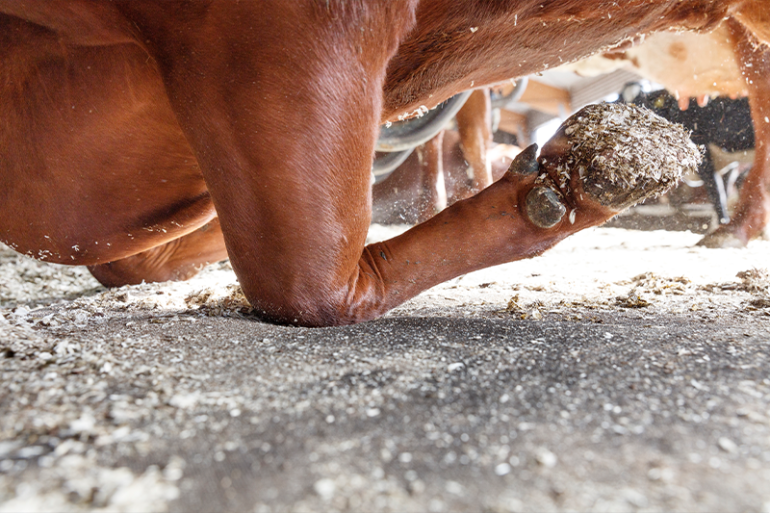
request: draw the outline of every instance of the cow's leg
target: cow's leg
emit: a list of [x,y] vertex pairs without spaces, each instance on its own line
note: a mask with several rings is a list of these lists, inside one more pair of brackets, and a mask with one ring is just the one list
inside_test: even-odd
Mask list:
[[151,42],[181,126],[195,152],[217,210],[233,268],[250,303],[268,320],[304,325],[337,325],[373,319],[429,287],[473,270],[538,254],[574,232],[602,223],[618,212],[585,193],[576,171],[563,186],[562,196],[537,182],[546,174],[558,182],[557,161],[571,148],[563,134],[543,150],[539,166],[532,151],[523,153],[512,172],[474,197],[459,202],[394,239],[364,247],[370,215],[370,167],[381,114],[382,86],[389,57],[398,45],[398,26],[406,30],[411,11],[394,1],[343,11],[336,2],[328,11],[321,2],[286,12],[294,3],[279,2],[281,12],[269,12],[271,2],[226,4],[201,16],[177,14],[166,26],[155,17],[134,16],[137,24]]
[[181,281],[193,277],[206,265],[226,259],[227,255],[219,222],[217,218],[192,233],[126,258],[103,264],[87,267],[93,276],[102,284],[109,287],[146,282]]
[[492,140],[491,127],[491,102],[488,88],[474,90],[465,104],[456,116],[458,130],[461,140],[461,145],[465,159],[469,163],[472,176],[470,189],[466,195],[472,195],[489,186],[492,182],[491,164],[487,154]]
[[706,145],[704,160],[698,170],[701,179],[704,183],[707,195],[715,210],[719,224],[725,224],[729,222],[729,216],[727,212],[727,197],[723,180],[714,167],[708,147]]
[[171,16],[160,6],[127,2],[121,7],[146,37],[148,48],[159,65],[177,119],[196,156],[217,211],[231,263],[250,302],[270,320],[307,325],[343,324],[374,318],[410,296],[395,299],[386,278],[364,248],[370,217],[372,155],[381,119],[383,84],[388,61],[413,19],[413,4],[403,1],[372,3],[360,8],[347,3],[265,1],[220,3],[215,10],[188,4]]
[[698,244],[707,247],[744,247],[751,239],[762,235],[770,219],[770,130],[770,49],[765,45],[758,45],[755,39],[738,23],[731,21],[729,26],[740,68],[747,83],[751,113],[754,129],[756,151],[753,165],[744,182],[740,192],[740,199],[730,223],[703,238]]
[[444,131],[442,131],[431,140],[416,149],[420,163],[419,182],[421,192],[417,201],[418,222],[424,222],[443,210],[447,205],[447,197],[445,185],[443,165],[443,147]]

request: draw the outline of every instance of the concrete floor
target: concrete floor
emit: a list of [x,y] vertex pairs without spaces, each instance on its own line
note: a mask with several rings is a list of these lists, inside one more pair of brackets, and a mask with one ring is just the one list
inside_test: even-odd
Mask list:
[[255,320],[239,293],[226,263],[211,267],[193,281],[181,284],[147,285],[104,291],[83,270],[42,265],[7,252],[0,253],[0,276],[6,284],[0,302],[0,511],[661,511],[770,511],[770,283],[765,272],[770,242],[754,242],[747,250],[695,250],[693,234],[597,229],[577,235],[544,256],[464,276],[428,291],[377,321],[344,328],[310,329],[274,326]]

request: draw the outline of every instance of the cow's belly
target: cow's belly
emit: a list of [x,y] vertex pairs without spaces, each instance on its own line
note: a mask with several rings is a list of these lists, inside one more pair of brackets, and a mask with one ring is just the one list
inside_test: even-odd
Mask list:
[[195,158],[174,117],[154,64],[138,46],[127,44],[98,47],[63,47],[49,31],[14,18],[0,16],[0,210],[0,241],[37,258],[64,263],[90,264],[113,260],[142,250],[150,239],[156,244],[196,229],[214,216],[214,209]]

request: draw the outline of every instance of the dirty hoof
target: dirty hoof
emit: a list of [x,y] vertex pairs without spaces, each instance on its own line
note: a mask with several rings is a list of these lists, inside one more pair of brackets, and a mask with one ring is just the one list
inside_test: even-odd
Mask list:
[[539,165],[537,159],[538,144],[532,144],[518,154],[512,162],[508,170],[508,172],[525,176],[535,174],[539,169]]
[[[556,179],[561,190],[567,187],[573,174],[577,171],[584,192],[594,201],[605,207],[618,212],[648,198],[666,191],[677,183],[683,172],[695,171],[701,160],[700,152],[690,139],[687,131],[680,125],[670,122],[646,109],[624,104],[604,103],[586,106],[568,119],[561,127],[557,137],[562,133],[562,140],[556,143],[560,149],[556,164]],[[552,152],[547,152],[548,143],[541,153],[541,164],[544,152],[552,159]]]
[[696,245],[701,247],[712,248],[743,248],[747,246],[741,239],[734,234],[726,230],[719,229],[703,237]]
[[566,207],[563,205],[555,191],[549,187],[541,186],[536,186],[527,194],[526,201],[526,212],[528,217],[532,223],[541,228],[546,229],[553,227],[561,221],[566,212]]

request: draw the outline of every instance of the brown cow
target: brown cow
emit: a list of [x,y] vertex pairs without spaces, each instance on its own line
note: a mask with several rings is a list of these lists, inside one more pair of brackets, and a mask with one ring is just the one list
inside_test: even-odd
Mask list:
[[[447,130],[425,145],[417,147],[405,162],[383,180],[373,185],[372,194],[372,222],[384,224],[414,224],[425,221],[447,206],[471,196],[486,187],[476,189],[468,173],[469,167],[468,157],[458,131]],[[484,162],[491,167],[491,181],[496,181],[504,175],[514,158],[521,150],[517,146],[503,145],[493,145],[490,149],[484,151]],[[438,141],[441,141],[441,152],[437,151]]]
[[[547,228],[538,227],[526,215],[524,200],[535,187],[536,175],[508,174],[490,187],[391,240],[364,247],[370,215],[370,170],[379,124],[436,104],[460,91],[557,66],[642,34],[669,28],[709,31],[727,16],[734,16],[765,41],[770,40],[766,0],[562,0],[470,0],[460,3],[453,0],[285,0],[187,2],[64,0],[25,2],[2,0],[0,4],[0,175],[2,182],[0,239],[18,250],[47,261],[87,265],[104,285],[185,278],[203,264],[229,256],[245,295],[267,320],[305,325],[336,325],[372,319],[435,284],[473,270],[536,255],[571,234],[609,219],[617,212],[583,196],[581,181],[573,177],[562,192],[564,201],[581,213]],[[555,166],[566,150],[563,133],[541,151],[540,172],[557,177]]]

